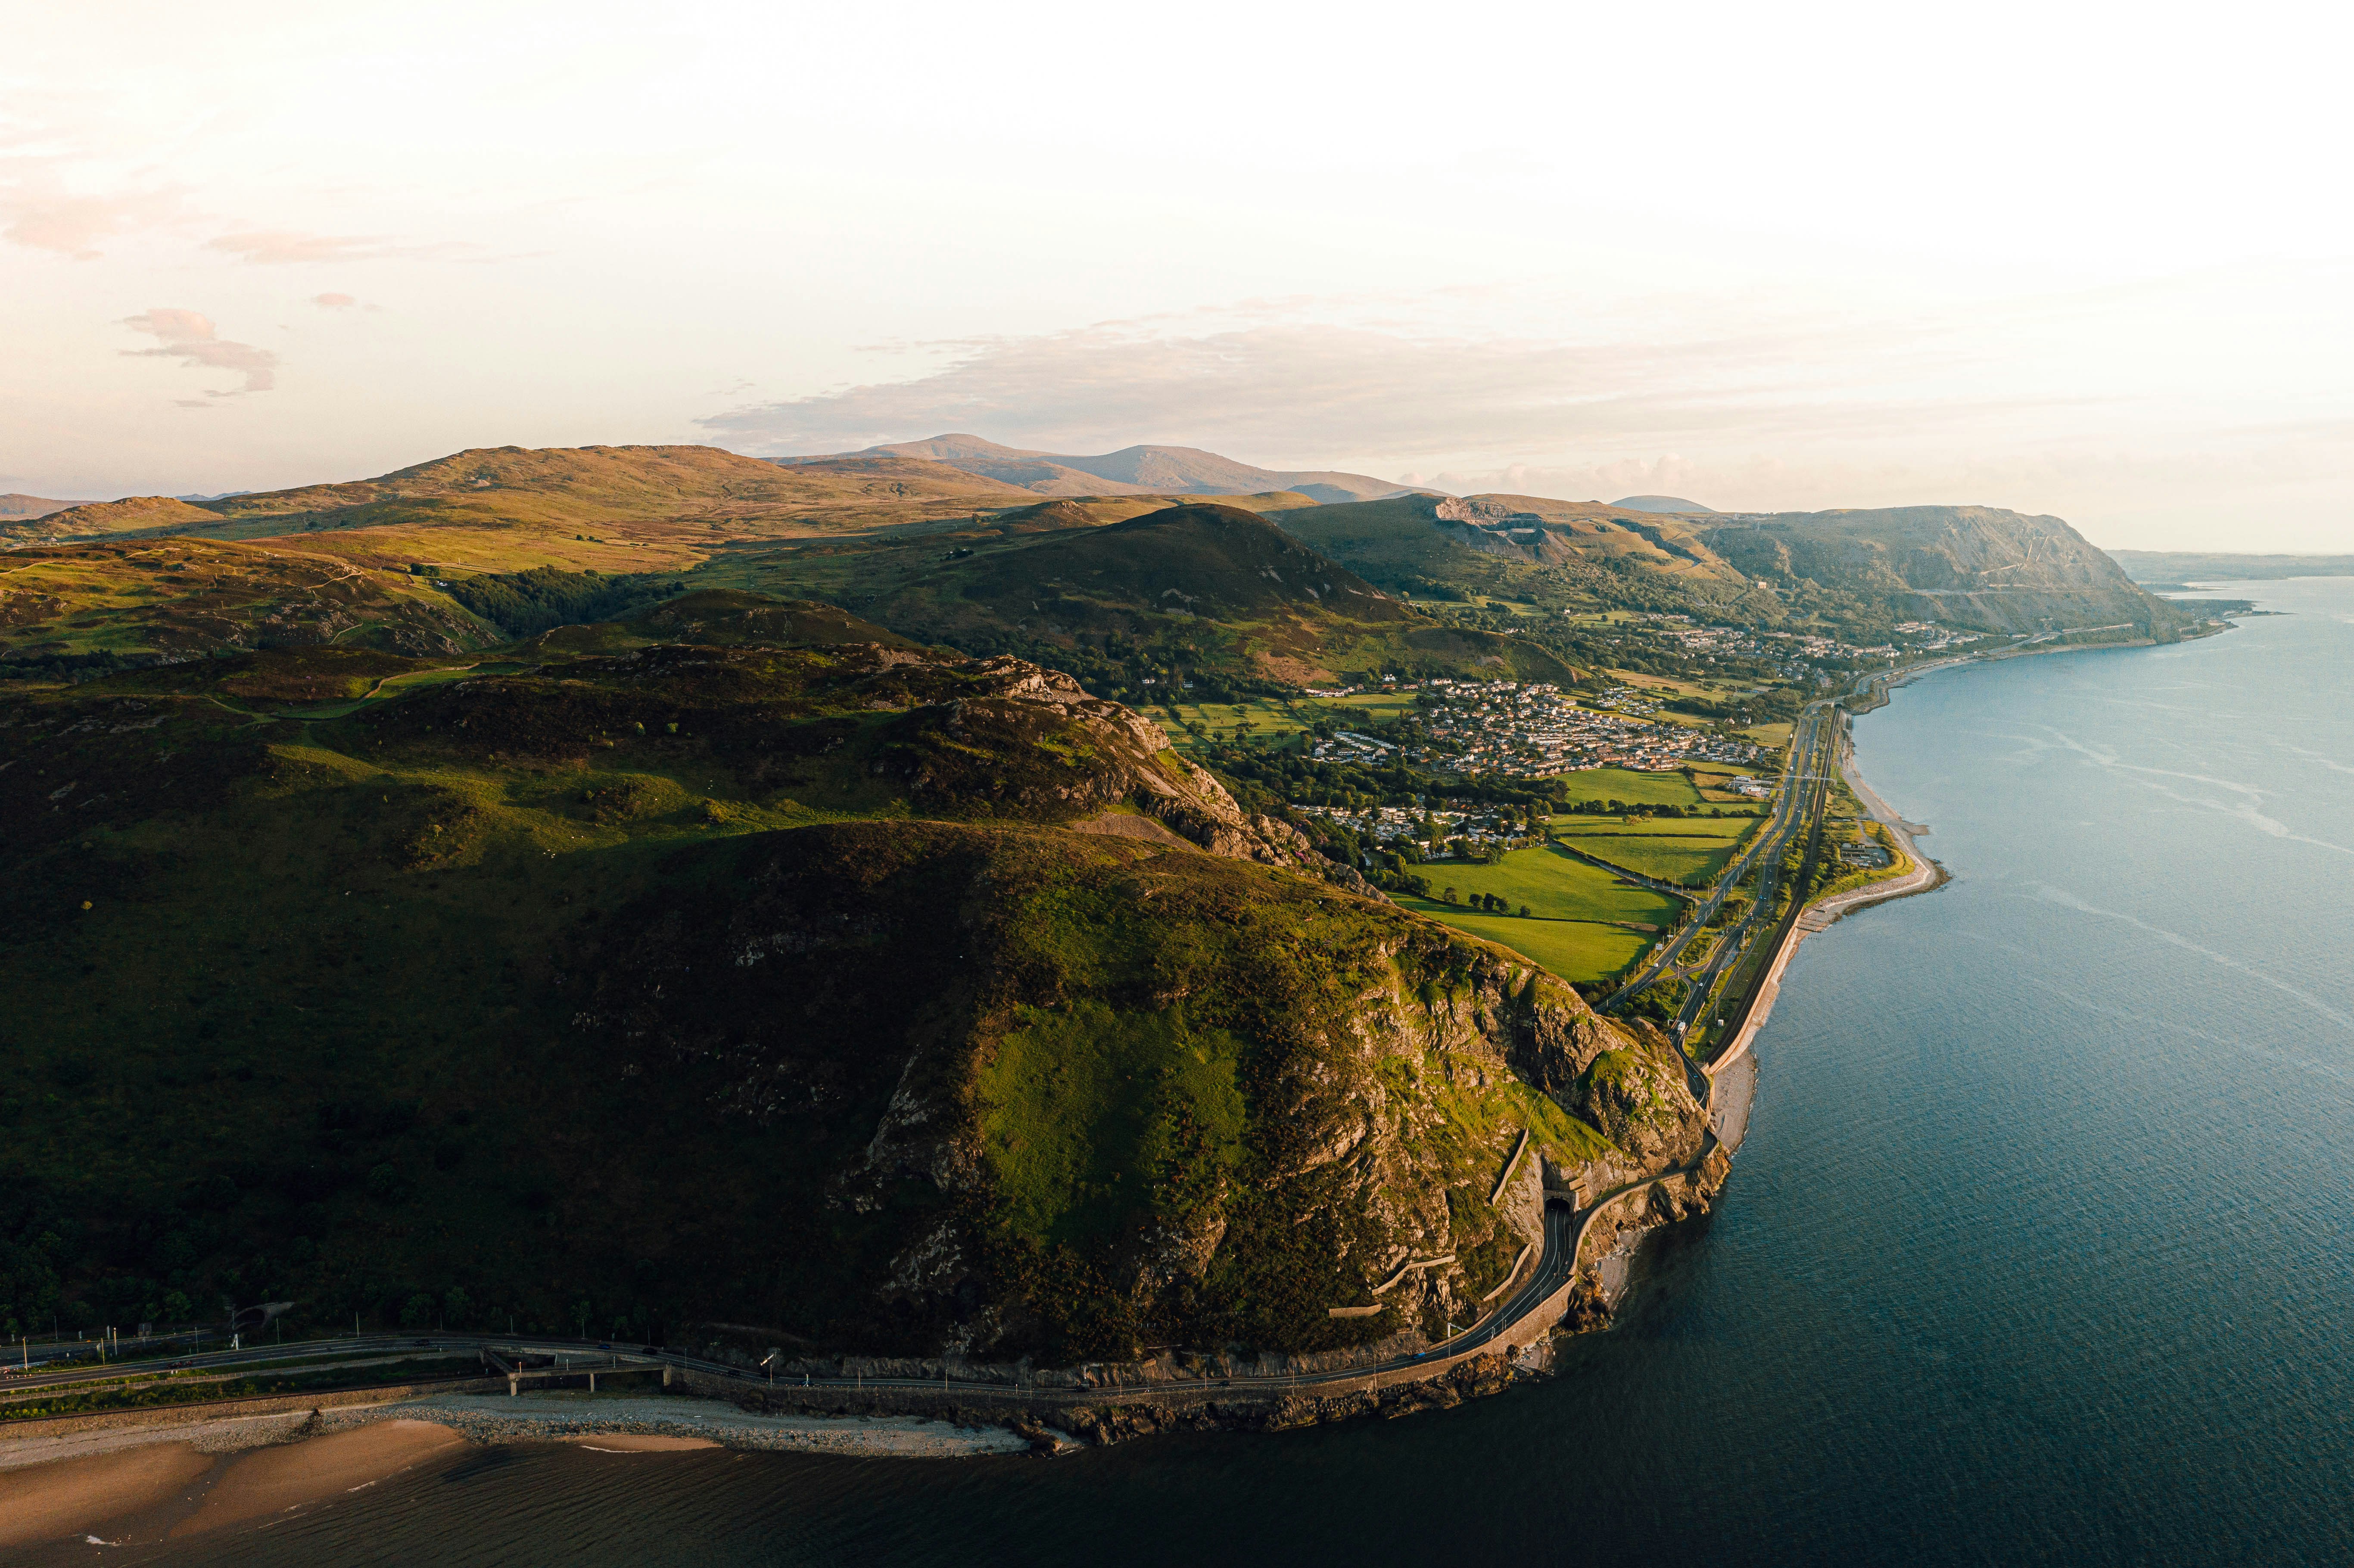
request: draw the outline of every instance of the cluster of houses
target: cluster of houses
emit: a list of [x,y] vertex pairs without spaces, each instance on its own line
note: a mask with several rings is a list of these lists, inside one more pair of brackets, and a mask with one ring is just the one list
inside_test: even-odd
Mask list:
[[[1747,764],[1761,754],[1752,743],[1646,717],[1655,709],[1632,687],[1612,688],[1593,706],[1583,706],[1550,683],[1439,680],[1426,683],[1420,721],[1430,744],[1396,750],[1396,755],[1422,766],[1468,773],[1496,772],[1530,777],[1608,766],[1650,771],[1670,771],[1693,761]],[[1346,732],[1312,748],[1310,754],[1333,758],[1390,754],[1390,744]]]
[[1662,615],[1648,618],[1657,622],[1656,630],[1692,655],[1713,658],[1740,657],[1765,661],[1787,676],[1804,679],[1826,661],[1850,661],[1893,657],[1897,651],[1893,642],[1869,646],[1850,645],[1819,634],[1769,631],[1692,624],[1689,615]]
[[1986,634],[1982,632],[1947,629],[1925,622],[1907,621],[1896,625],[1893,630],[1916,651],[1935,652],[1950,647],[1981,641]]
[[1514,814],[1501,808],[1435,804],[1430,807],[1384,807],[1352,808],[1299,806],[1294,810],[1322,817],[1350,829],[1363,844],[1395,849],[1403,845],[1414,845],[1417,858],[1431,860],[1451,853],[1459,842],[1463,851],[1473,855],[1494,846],[1511,847],[1528,841],[1528,831]]

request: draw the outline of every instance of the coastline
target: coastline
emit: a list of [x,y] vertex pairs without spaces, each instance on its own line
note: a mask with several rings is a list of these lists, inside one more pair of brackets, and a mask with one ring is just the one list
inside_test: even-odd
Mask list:
[[[430,1428],[460,1451],[478,1445],[567,1441],[604,1452],[642,1454],[722,1447],[874,1457],[966,1457],[1066,1451],[1076,1437],[1100,1444],[1165,1430],[1269,1429],[1453,1405],[1543,1368],[1553,1336],[1602,1325],[1627,1284],[1627,1262],[1643,1234],[1704,1209],[1724,1171],[1719,1155],[1714,1183],[1675,1171],[1635,1185],[1661,1188],[1623,1220],[1613,1220],[1604,1255],[1572,1271],[1500,1334],[1425,1363],[1283,1391],[1160,1385],[1092,1387],[1078,1402],[1010,1406],[1002,1390],[888,1390],[870,1383],[854,1404],[838,1387],[802,1399],[790,1387],[753,1392],[690,1377],[702,1397],[539,1392],[517,1398],[465,1386],[373,1396],[310,1396],[267,1414],[224,1414],[218,1407],[83,1418],[37,1434],[0,1434],[0,1516],[18,1487],[104,1458],[140,1473],[217,1485],[234,1457],[270,1449],[297,1454],[371,1428]],[[1917,846],[1916,832],[1863,779],[1842,736],[1839,770],[1909,862],[1904,873],[1804,908],[1775,953],[1750,1015],[1735,1040],[1702,1069],[1714,1086],[1707,1111],[1718,1141],[1729,1154],[1743,1141],[1758,1076],[1751,1044],[1771,1014],[1786,967],[1800,941],[1858,909],[1942,886],[1948,875]],[[1982,662],[1977,655],[1914,667],[1876,683],[1878,699],[1933,670]],[[1600,1211],[1633,1189],[1597,1202],[1586,1224],[1603,1220]],[[2034,652],[2073,652],[2097,644],[2039,648]]]

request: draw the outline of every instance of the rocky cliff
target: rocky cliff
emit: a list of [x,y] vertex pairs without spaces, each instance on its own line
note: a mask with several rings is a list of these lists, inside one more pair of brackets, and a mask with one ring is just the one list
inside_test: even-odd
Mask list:
[[[1469,1321],[1541,1234],[1541,1170],[1590,1192],[1691,1160],[1705,1128],[1670,1047],[1621,1033],[1524,960],[1377,902],[1235,859],[1132,840],[940,824],[840,824],[744,842],[713,889],[624,909],[579,966],[599,976],[578,1022],[631,1073],[690,1073],[722,1113],[835,1148],[799,1214],[771,1217],[806,1240],[794,1267],[823,1272],[903,1349],[993,1358],[1124,1358],[1150,1344],[1315,1351]],[[1523,1126],[1539,1153],[1492,1203],[1491,1191]],[[858,1250],[828,1241],[854,1216]]]

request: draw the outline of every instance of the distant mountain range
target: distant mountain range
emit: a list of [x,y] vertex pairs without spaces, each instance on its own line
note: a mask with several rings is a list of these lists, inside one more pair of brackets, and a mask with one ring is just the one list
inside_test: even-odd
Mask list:
[[[1023,452],[962,435],[779,463],[704,447],[474,449],[375,477],[217,498],[137,497],[0,521],[0,544],[62,549],[104,541],[115,553],[12,577],[0,604],[0,656],[44,662],[166,654],[333,636],[405,653],[446,652],[537,627],[532,617],[498,610],[508,598],[568,616],[707,588],[830,602],[906,636],[1049,661],[1116,687],[1113,672],[1177,667],[1297,685],[1385,671],[1509,668],[1528,679],[1560,679],[1559,656],[1602,656],[1563,641],[1564,620],[1611,609],[1749,624],[1819,627],[1869,643],[1905,619],[2009,633],[2178,634],[2197,617],[2148,595],[2059,519],[1951,506],[1778,514],[1715,513],[1679,497],[1630,497],[1648,505],[1405,491],[1364,476],[1265,470],[1193,449],[1140,445],[1095,458]],[[1466,641],[1389,596],[1451,605]],[[553,572],[532,579],[445,593],[439,580]],[[164,538],[201,541],[223,555],[159,548]],[[140,565],[119,552],[142,541],[154,547]],[[1381,486],[1378,499],[1319,499]],[[1288,558],[1284,535],[1317,558]]]
[[1611,504],[1620,509],[1650,513],[1716,515],[1714,509],[1683,498],[1660,495],[1637,495],[1623,498]]
[[15,493],[0,493],[0,520],[28,520],[41,517],[80,504],[75,502],[45,498]]
[[2163,552],[2119,549],[2107,552],[2135,581],[2147,584],[2186,584],[2195,581],[2238,580],[2274,580],[2298,577],[2354,576],[2354,555],[2315,556],[2197,552]]
[[1151,494],[1237,495],[1288,491],[1327,503],[1365,501],[1416,493],[1413,488],[1363,475],[1332,471],[1271,471],[1194,448],[1140,444],[1098,456],[1060,454],[1007,447],[968,434],[948,434],[930,439],[871,447],[855,452],[773,460],[786,466],[886,456],[922,459],[1050,496]]

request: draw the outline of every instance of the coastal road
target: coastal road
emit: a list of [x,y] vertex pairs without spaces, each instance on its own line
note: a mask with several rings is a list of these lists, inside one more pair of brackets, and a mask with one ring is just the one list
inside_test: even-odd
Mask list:
[[[1741,998],[1714,998],[1715,984],[1754,954],[1778,948],[1805,910],[1799,899],[1768,927],[1764,922],[1779,889],[1781,855],[1777,855],[1761,876],[1755,899],[1734,939],[1723,944],[1708,975],[1693,987],[1676,1020],[1675,1032],[1679,1040],[1690,1040],[1712,1009],[1734,1029],[1752,1005],[1766,976],[1763,968]],[[1798,805],[1782,839],[1785,850],[1801,831],[1808,835],[1808,853],[1798,874],[1801,889],[1809,885],[1820,848],[1820,830],[1826,819],[1845,733],[1845,716],[1834,700],[1819,705],[1821,722],[1812,733],[1806,768],[1790,787]]]
[[[1666,972],[1721,907],[1728,895],[1755,868],[1762,854],[1778,859],[1798,821],[1801,793],[1797,786],[1814,768],[1813,758],[1830,703],[1818,703],[1803,710],[1786,751],[1786,759],[1772,815],[1745,849],[1695,903],[1681,932],[1658,945],[1644,968],[1603,1002],[1598,1011],[1611,1012]],[[1738,942],[1721,945],[1720,954],[1736,951]]]
[[[1343,1387],[1399,1372],[1437,1371],[1491,1347],[1552,1298],[1573,1277],[1579,1249],[1600,1215],[1616,1202],[1698,1170],[1716,1144],[1710,1134],[1694,1162],[1610,1190],[1575,1213],[1554,1202],[1544,1209],[1542,1253],[1532,1271],[1498,1308],[1445,1341],[1416,1354],[1315,1372],[1179,1379],[1149,1384],[1041,1384],[1001,1378],[811,1376],[802,1386],[836,1392],[883,1390],[1019,1397],[1045,1404],[1089,1404],[1161,1392],[1311,1392],[1320,1387]],[[567,1373],[647,1372],[665,1366],[753,1390],[770,1381],[755,1370],[655,1347],[533,1336],[437,1334],[373,1335],[271,1347],[266,1355],[250,1351],[216,1352],[74,1370],[0,1383],[0,1397],[98,1388],[159,1374],[167,1367],[226,1373],[254,1370],[257,1360],[275,1363],[291,1373],[428,1357],[493,1354],[511,1364],[567,1357],[577,1361]],[[20,1423],[0,1421],[0,1433],[28,1429],[50,1416]]]
[[1766,868],[1749,911],[1733,929],[1723,934],[1705,963],[1683,970],[1692,987],[1674,1024],[1679,1039],[1691,1029],[1706,1006],[1716,982],[1749,952],[1759,924],[1778,885],[1778,863],[1796,834],[1814,832],[1825,808],[1841,720],[1836,700],[1824,700],[1803,709],[1788,747],[1774,815],[1743,854],[1717,880],[1695,909],[1684,933],[1660,945],[1644,969],[1603,1003],[1599,1011],[1611,1012],[1669,970],[1733,891],[1762,863]]

